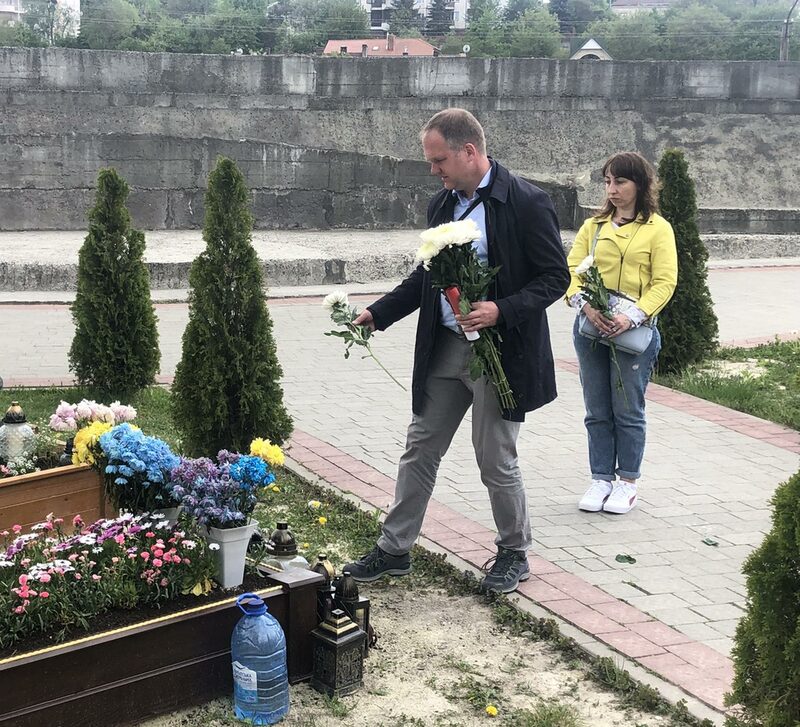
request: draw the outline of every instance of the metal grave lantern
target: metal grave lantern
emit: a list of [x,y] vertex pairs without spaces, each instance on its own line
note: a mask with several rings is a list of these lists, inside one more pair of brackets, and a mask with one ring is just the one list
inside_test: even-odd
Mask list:
[[320,553],[316,563],[309,569],[322,575],[324,579],[317,587],[317,620],[320,624],[325,621],[327,617],[334,608],[334,590],[332,586],[332,580],[335,573],[333,566],[327,558],[326,553]]
[[268,558],[264,561],[266,565],[273,567],[279,570],[286,570],[290,568],[309,569],[309,563],[303,556],[299,555],[295,539],[286,521],[278,521],[276,529],[272,531],[267,546]]
[[320,626],[311,632],[314,643],[312,688],[333,698],[337,698],[355,692],[363,683],[363,670],[366,635],[348,615],[340,609],[334,609]]
[[33,430],[27,423],[25,414],[18,401],[12,401],[2,420],[2,426],[0,426],[0,457],[7,462],[17,458],[23,456],[32,443],[35,435]]
[[349,571],[344,571],[341,577],[335,580],[334,606],[344,611],[361,629],[367,636],[365,647],[365,656],[368,655],[368,650],[372,645],[372,636],[370,632],[370,603],[369,599],[359,594],[357,582],[352,577]]

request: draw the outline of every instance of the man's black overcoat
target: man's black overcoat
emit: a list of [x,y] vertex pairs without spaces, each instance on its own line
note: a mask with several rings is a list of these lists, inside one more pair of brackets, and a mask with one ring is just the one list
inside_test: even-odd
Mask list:
[[[517,403],[517,409],[504,412],[504,419],[523,422],[525,414],[553,400],[557,395],[546,308],[565,294],[570,279],[556,214],[549,196],[536,186],[510,173],[505,167],[493,161],[493,180],[484,201],[490,266],[500,266],[495,286],[489,297],[497,303],[500,311],[498,329],[502,337],[501,360]],[[432,287],[429,273],[420,265],[399,286],[368,307],[378,330],[383,330],[419,308],[412,383],[412,409],[418,415],[422,410],[427,373],[440,322],[439,290]],[[452,220],[456,198],[450,190],[442,189],[431,201],[428,208],[428,226],[434,226]]]

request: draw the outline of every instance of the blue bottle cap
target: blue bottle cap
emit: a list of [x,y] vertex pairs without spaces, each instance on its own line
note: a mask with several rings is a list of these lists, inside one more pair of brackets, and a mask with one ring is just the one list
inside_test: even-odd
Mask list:
[[245,593],[238,597],[236,601],[237,606],[241,609],[244,614],[248,616],[259,616],[265,614],[267,610],[267,607],[264,601],[257,595],[253,593]]

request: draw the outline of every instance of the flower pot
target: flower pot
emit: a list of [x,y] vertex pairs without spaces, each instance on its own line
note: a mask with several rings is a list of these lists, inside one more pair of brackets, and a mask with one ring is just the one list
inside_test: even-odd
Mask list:
[[208,542],[219,546],[214,552],[214,556],[217,573],[217,582],[224,588],[234,588],[243,582],[246,553],[250,539],[255,530],[257,524],[251,520],[247,525],[238,527],[222,529],[213,527],[208,528]]
[[176,524],[183,506],[178,506],[176,507],[153,510],[151,514],[155,516],[159,516],[172,527]]

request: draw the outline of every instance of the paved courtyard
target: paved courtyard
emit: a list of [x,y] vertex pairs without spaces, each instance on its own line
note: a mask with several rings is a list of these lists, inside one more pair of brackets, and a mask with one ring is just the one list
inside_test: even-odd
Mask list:
[[[797,470],[800,439],[795,433],[653,386],[648,407],[649,428],[639,507],[626,516],[582,513],[575,506],[588,478],[582,401],[570,337],[572,313],[559,303],[548,311],[558,371],[559,399],[529,417],[520,437],[519,452],[530,500],[535,550],[543,580],[530,583],[527,595],[592,634],[603,630],[598,613],[617,619],[602,640],[670,678],[671,659],[684,659],[700,671],[712,666],[724,683],[731,676],[728,657],[736,624],[743,612],[745,590],[741,567],[744,558],[760,542],[770,523],[769,499],[776,486]],[[273,299],[270,304],[283,369],[286,401],[296,421],[298,452],[306,451],[306,464],[346,465],[349,473],[381,473],[361,478],[379,486],[369,499],[377,506],[387,506],[410,412],[410,398],[370,361],[343,358],[341,341],[322,335],[331,327],[317,299]],[[470,445],[467,419],[442,464],[435,498],[443,509],[433,509],[427,535],[458,554],[480,556],[492,546],[492,518]],[[2,305],[0,309],[0,373],[8,382],[69,379],[66,354],[74,331],[65,305]],[[747,301],[766,299],[770,291],[792,289],[797,267],[728,268],[712,269],[710,279],[723,341],[798,335],[800,313],[790,300],[779,300],[766,315]],[[375,338],[375,352],[409,389],[414,322],[413,316]],[[185,303],[157,305],[162,346],[162,375],[170,377],[180,354],[180,337],[188,315]],[[681,636],[666,644],[651,636],[644,651],[635,639],[646,630],[634,626],[647,618],[650,630],[664,627]],[[576,607],[553,594],[570,591],[561,572],[579,577],[568,583],[591,598],[577,596]],[[719,684],[710,696],[701,692],[700,699],[720,707]],[[686,652],[686,644],[705,649],[694,662]],[[447,518],[459,524],[455,535],[446,535]],[[636,563],[616,562],[618,554],[632,555]],[[626,621],[621,614],[625,604],[634,607]],[[594,608],[582,621],[580,608]],[[600,589],[582,590],[581,583]],[[710,537],[717,545],[703,544]]]

